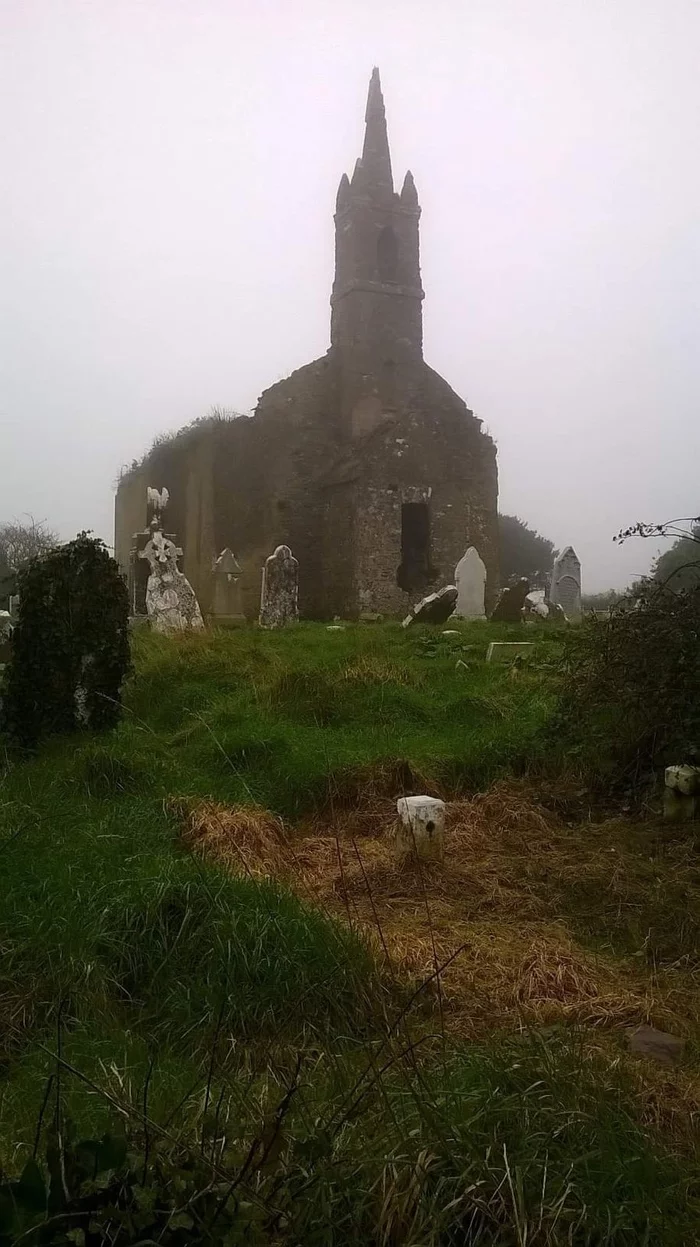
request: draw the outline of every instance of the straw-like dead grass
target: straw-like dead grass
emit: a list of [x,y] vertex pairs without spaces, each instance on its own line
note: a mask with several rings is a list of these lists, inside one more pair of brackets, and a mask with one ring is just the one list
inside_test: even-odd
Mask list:
[[416,865],[400,861],[394,853],[395,802],[385,795],[391,778],[383,775],[375,786],[367,784],[350,812],[341,804],[333,820],[287,835],[279,819],[265,811],[221,807],[212,802],[190,803],[184,812],[183,839],[190,848],[235,870],[282,878],[292,887],[366,932],[397,974],[427,977],[459,948],[461,952],[440,978],[440,1003],[449,1028],[465,1036],[477,1036],[502,1028],[573,1022],[603,1029],[627,1027],[647,1022],[684,1034],[700,1021],[697,991],[689,994],[687,972],[678,967],[656,972],[639,956],[624,957],[581,943],[566,907],[573,881],[609,892],[621,905],[625,886],[635,896],[634,862],[606,828],[583,825],[571,828],[534,800],[524,784],[501,782],[485,794],[449,804],[445,863]]

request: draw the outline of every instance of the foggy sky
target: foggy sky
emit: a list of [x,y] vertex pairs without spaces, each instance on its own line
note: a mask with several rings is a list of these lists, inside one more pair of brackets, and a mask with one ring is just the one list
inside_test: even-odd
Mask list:
[[249,412],[264,388],[328,349],[336,184],[361,151],[366,92],[371,67],[380,65],[396,182],[411,167],[420,197],[426,358],[474,409],[498,443],[501,510],[518,514],[559,545],[573,544],[582,559],[585,591],[621,585],[647,569],[655,549],[643,542],[614,547],[611,535],[631,522],[700,513],[698,294],[700,286],[700,5],[697,0],[463,0],[205,0],[0,0],[0,520],[32,513],[68,538],[87,527],[112,543],[114,483],[120,467],[143,453],[155,435],[204,414],[213,404]]

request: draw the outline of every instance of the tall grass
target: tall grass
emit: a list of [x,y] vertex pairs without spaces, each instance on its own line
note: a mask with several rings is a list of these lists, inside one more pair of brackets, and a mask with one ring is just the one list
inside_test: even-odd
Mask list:
[[306,624],[278,635],[248,630],[171,639],[135,634],[135,667],[122,724],[110,737],[56,740],[32,760],[6,756],[0,795],[0,1168],[16,1172],[33,1149],[49,1076],[48,1114],[73,1119],[84,1133],[120,1128],[149,1155],[140,1162],[156,1208],[189,1200],[199,1239],[170,1238],[169,1221],[157,1224],[157,1241],[206,1241],[191,1183],[236,1182],[245,1196],[228,1210],[229,1241],[329,1244],[682,1244],[698,1237],[697,1165],[683,1166],[641,1125],[625,1075],[569,1036],[495,1037],[489,1046],[461,1047],[438,1036],[430,983],[417,992],[388,978],[360,934],[270,880],[231,876],[183,850],[172,797],[262,806],[289,819],[319,818],[339,803],[351,806],[370,784],[387,797],[414,785],[456,793],[474,790],[536,758],[540,733],[555,702],[548,673],[561,645],[557,632],[531,632],[537,643],[533,662],[518,673],[483,663],[487,641],[510,630],[462,626],[458,638],[391,625],[334,632]]

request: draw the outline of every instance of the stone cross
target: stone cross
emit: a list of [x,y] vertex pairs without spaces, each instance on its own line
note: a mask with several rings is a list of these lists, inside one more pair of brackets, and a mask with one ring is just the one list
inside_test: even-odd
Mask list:
[[550,600],[553,604],[561,606],[568,620],[580,620],[582,611],[581,598],[581,563],[573,549],[570,545],[560,553],[555,562],[553,568],[550,592]]
[[277,628],[298,620],[298,562],[287,545],[279,545],[266,561],[263,569],[259,621],[261,627],[268,628]]
[[455,582],[458,592],[455,616],[471,620],[485,620],[485,603],[486,567],[475,547],[470,546],[458,563],[455,570]]
[[182,552],[162,531],[158,525],[158,520],[153,520],[151,527],[151,537],[138,557],[148,561],[150,569],[146,591],[146,608],[153,630],[161,632],[169,632],[203,628],[204,624],[198,602],[189,581],[178,568],[177,561]]
[[224,620],[243,620],[244,616],[242,609],[240,583],[241,569],[231,549],[227,547],[221,553],[215,561],[213,567],[214,584],[212,614],[215,619]]

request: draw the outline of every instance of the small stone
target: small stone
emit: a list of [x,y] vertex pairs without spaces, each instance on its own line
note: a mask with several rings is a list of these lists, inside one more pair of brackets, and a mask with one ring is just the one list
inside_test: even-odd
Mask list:
[[683,1052],[685,1041],[671,1034],[661,1031],[644,1023],[633,1032],[628,1034],[628,1042],[631,1053],[651,1058],[667,1065],[671,1065],[679,1059]]
[[345,625],[339,624],[332,624],[326,626],[326,630],[331,631],[345,631]]
[[441,633],[442,636],[449,637],[459,637],[461,633],[457,630],[451,629],[453,630],[443,630]]
[[518,659],[527,654],[535,648],[534,643],[528,642],[491,642],[487,650],[486,659],[486,663],[497,662],[511,662]]
[[397,851],[401,857],[416,857],[422,860],[442,861],[444,854],[445,805],[442,800],[425,795],[398,798],[397,809],[400,819],[396,834],[396,843]]

